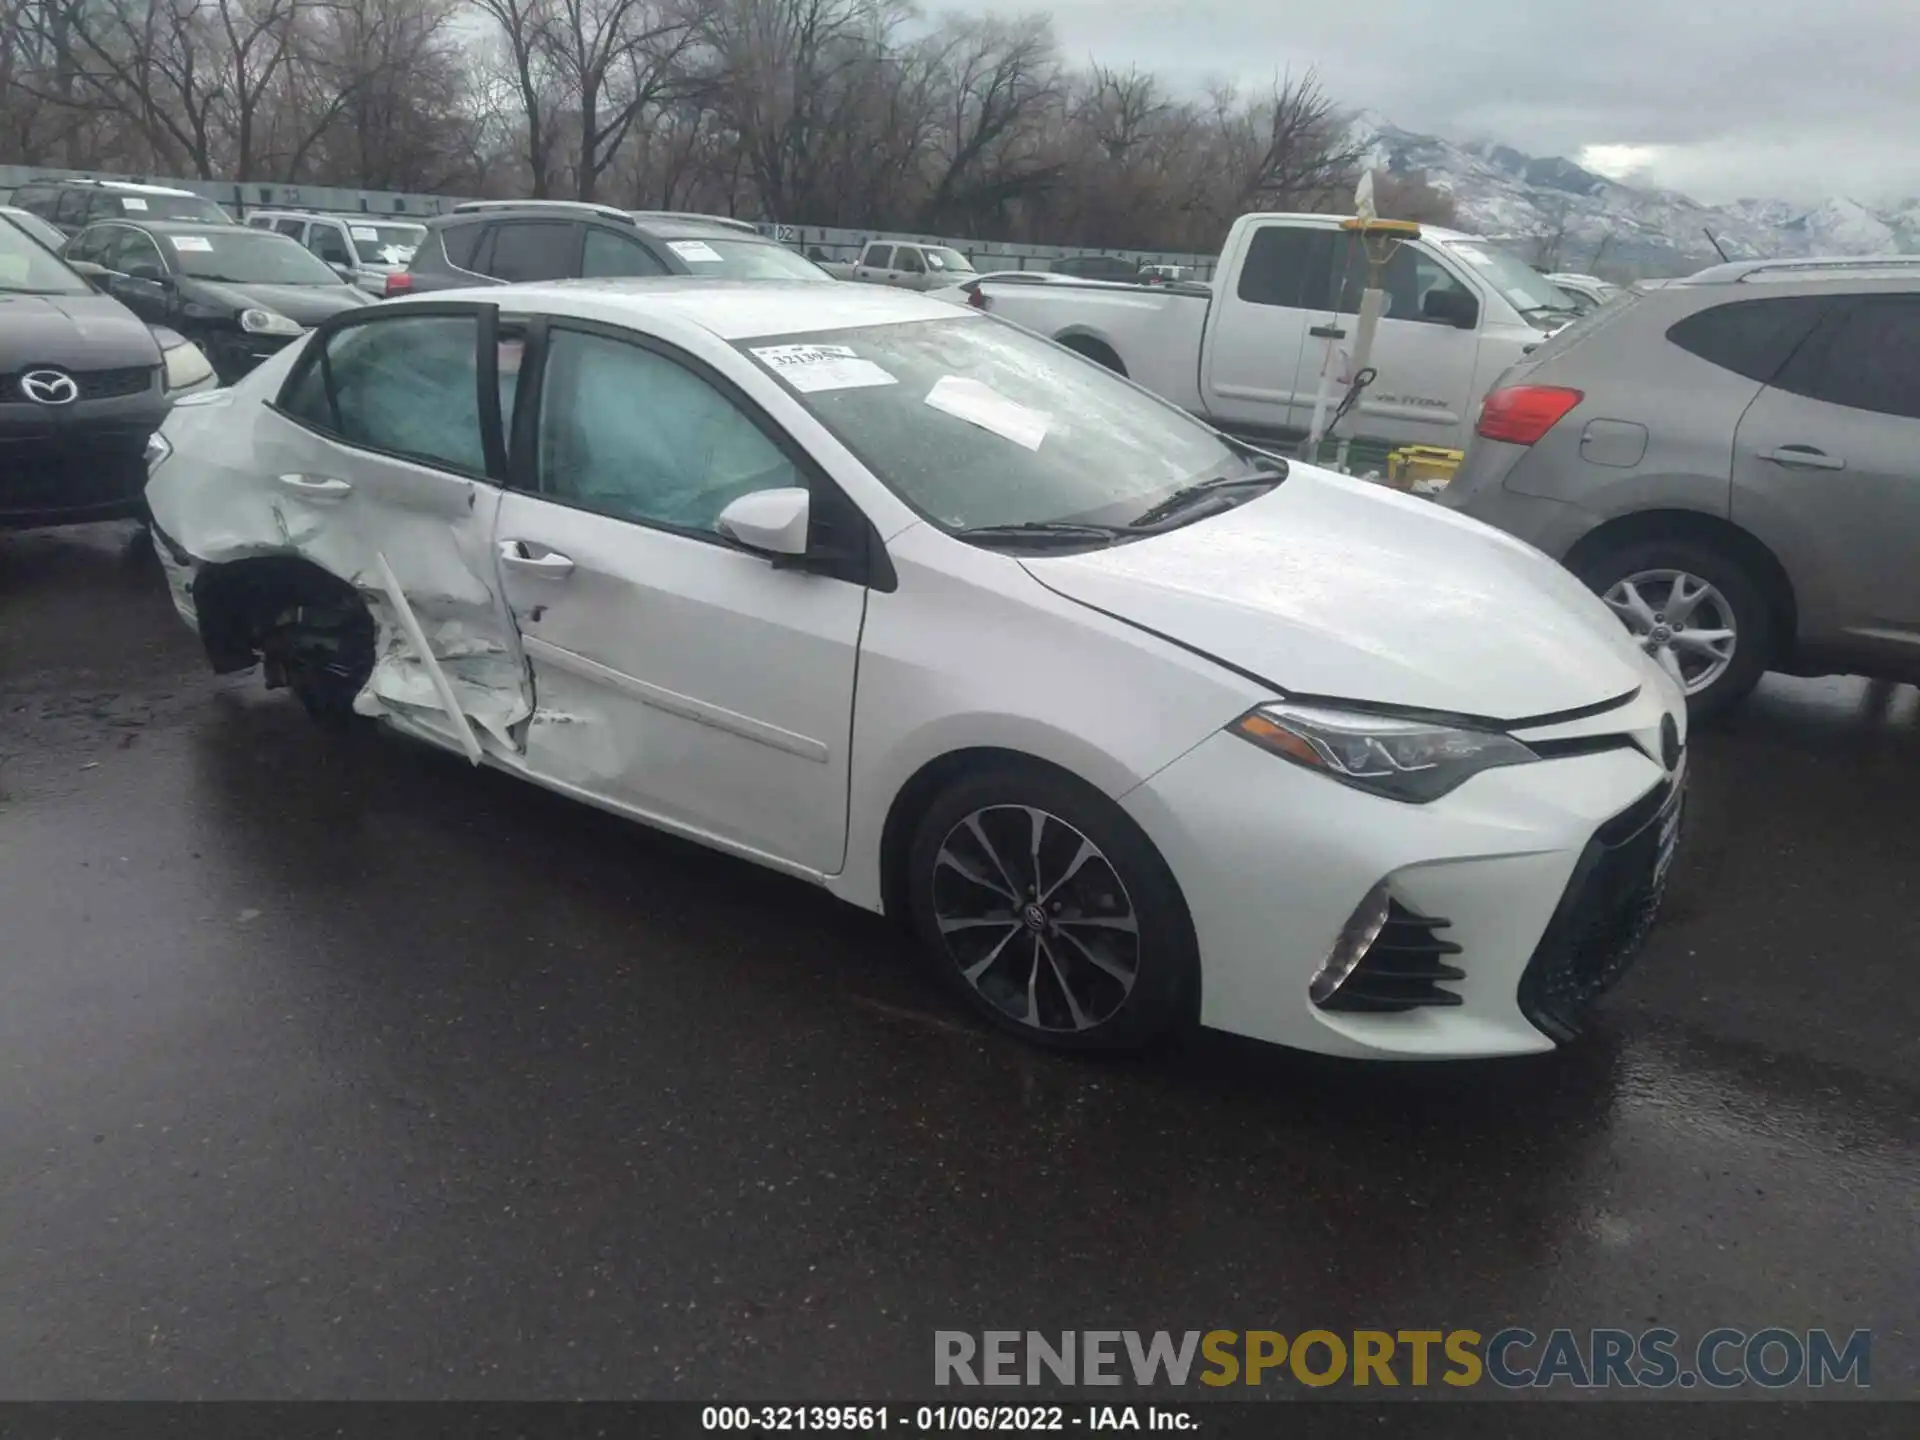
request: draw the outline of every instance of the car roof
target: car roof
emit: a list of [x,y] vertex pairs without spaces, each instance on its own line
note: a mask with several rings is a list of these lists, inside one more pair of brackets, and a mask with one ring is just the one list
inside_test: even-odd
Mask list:
[[504,291],[496,287],[434,292],[415,302],[403,296],[383,303],[396,307],[453,300],[465,296],[510,306],[516,297],[533,309],[612,321],[657,319],[702,329],[725,341],[969,316],[974,312],[920,293],[883,287],[813,281],[721,280],[689,276],[557,281],[517,284]]
[[231,223],[223,225],[205,220],[177,219],[155,219],[136,214],[121,216],[113,216],[91,222],[87,229],[99,225],[124,225],[163,235],[178,233],[187,234],[203,234],[212,229],[223,231],[241,231],[256,235],[273,235],[277,233]]
[[737,240],[772,244],[776,241],[736,222],[730,223],[724,219],[668,212],[626,211],[584,202],[558,201],[497,201],[472,203],[472,208],[455,209],[425,222],[433,229],[445,229],[454,225],[504,219],[596,219],[662,240],[679,239]]

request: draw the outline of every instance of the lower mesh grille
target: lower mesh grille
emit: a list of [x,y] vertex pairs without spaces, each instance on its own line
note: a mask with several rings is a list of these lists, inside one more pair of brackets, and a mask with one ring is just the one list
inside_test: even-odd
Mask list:
[[1463,1000],[1457,992],[1443,988],[1441,982],[1464,980],[1466,972],[1446,960],[1461,953],[1461,947],[1436,933],[1452,925],[1446,918],[1420,916],[1393,899],[1385,925],[1347,979],[1321,1008],[1333,1011],[1391,1013],[1429,1006],[1458,1006]]
[[1522,1011],[1535,1026],[1556,1040],[1567,1041],[1578,1035],[1585,1011],[1631,964],[1652,927],[1662,900],[1667,873],[1678,843],[1684,787],[1669,780],[1601,828],[1582,855],[1569,886],[1522,976],[1518,997]]

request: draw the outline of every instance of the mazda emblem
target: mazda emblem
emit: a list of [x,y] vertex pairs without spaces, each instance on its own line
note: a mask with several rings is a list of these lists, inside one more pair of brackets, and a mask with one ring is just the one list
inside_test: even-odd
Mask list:
[[44,405],[55,406],[73,403],[79,398],[79,387],[71,376],[61,371],[48,369],[25,372],[19,379],[20,391],[29,399]]

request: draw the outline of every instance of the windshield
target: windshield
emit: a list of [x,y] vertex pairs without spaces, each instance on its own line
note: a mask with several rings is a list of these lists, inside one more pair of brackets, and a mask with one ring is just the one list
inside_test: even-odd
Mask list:
[[48,250],[5,217],[0,217],[0,293],[66,295],[90,293],[90,287]]
[[1009,324],[960,311],[955,317],[736,342],[743,352],[786,383],[806,407],[897,494],[940,526],[955,529],[1067,521],[1126,524],[1187,485],[1222,474],[1252,473],[1253,467],[1214,433],[1172,406],[1145,396],[1103,368]]
[[756,280],[812,280],[833,283],[835,278],[814,262],[779,244],[758,239],[713,237],[670,239],[663,242],[697,275],[714,278]]
[[404,266],[410,262],[415,250],[425,235],[425,226],[412,224],[367,224],[355,222],[349,224],[348,230],[360,263]]
[[1449,242],[1448,248],[1478,271],[1482,279],[1489,283],[1524,317],[1531,321],[1553,323],[1556,316],[1561,318],[1576,312],[1572,300],[1551,281],[1510,253],[1484,242]]
[[945,273],[973,275],[976,269],[965,255],[949,247],[923,246],[923,253],[930,269]]
[[186,275],[212,281],[303,286],[339,286],[343,282],[331,269],[291,238],[273,233],[232,226],[200,233],[172,233],[156,236],[170,246],[176,267]]
[[196,195],[182,194],[144,193],[140,194],[120,194],[116,196],[121,210],[128,217],[146,219],[178,219],[225,225],[232,223],[226,213],[211,201]]

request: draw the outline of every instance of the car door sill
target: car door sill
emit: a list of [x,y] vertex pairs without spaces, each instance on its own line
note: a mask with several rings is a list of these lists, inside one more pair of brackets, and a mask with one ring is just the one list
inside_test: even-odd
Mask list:
[[831,756],[827,744],[730,710],[653,685],[529,634],[523,634],[523,649],[532,660],[550,664],[575,676],[622,691],[649,706],[816,763],[826,764]]
[[[826,888],[835,876],[658,813],[624,803],[531,769],[524,756],[484,744],[480,764],[624,819]],[[457,739],[396,710],[384,709],[378,719],[399,734],[465,759]]]

